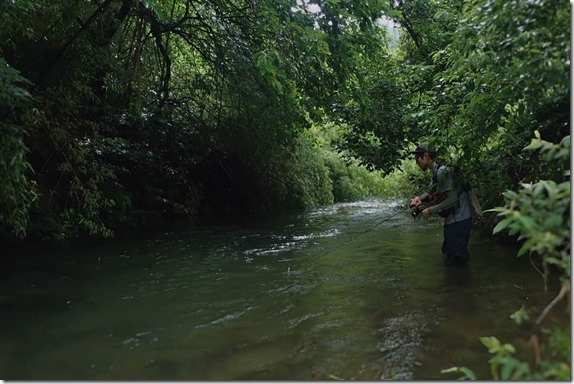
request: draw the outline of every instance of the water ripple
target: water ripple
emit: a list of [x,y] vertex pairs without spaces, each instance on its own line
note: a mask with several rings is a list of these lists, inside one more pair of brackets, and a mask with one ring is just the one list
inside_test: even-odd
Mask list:
[[202,328],[211,326],[225,323],[239,319],[242,316],[253,309],[255,308],[253,307],[249,307],[245,309],[245,310],[234,313],[229,314],[207,323],[197,325],[193,328]]

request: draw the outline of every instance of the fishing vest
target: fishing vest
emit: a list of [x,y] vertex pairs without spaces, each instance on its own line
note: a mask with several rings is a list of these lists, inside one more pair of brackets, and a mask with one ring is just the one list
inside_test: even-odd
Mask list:
[[[473,216],[469,198],[468,190],[461,181],[453,168],[447,166],[444,160],[433,165],[432,176],[435,203],[437,204],[446,198],[447,191],[454,189],[458,197],[458,201],[456,205],[438,213],[441,217],[445,218],[445,224],[449,224],[455,222],[467,219]],[[449,175],[444,173],[449,171]]]

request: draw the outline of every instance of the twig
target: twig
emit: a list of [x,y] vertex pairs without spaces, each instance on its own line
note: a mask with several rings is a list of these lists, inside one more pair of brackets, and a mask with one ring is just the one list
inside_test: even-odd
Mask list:
[[541,360],[541,356],[539,344],[537,336],[533,334],[530,338],[530,344],[533,346],[535,354],[535,364],[539,364]]
[[570,291],[570,282],[568,279],[562,286],[562,287],[559,293],[548,305],[537,319],[535,323],[538,326],[547,315],[550,310]]

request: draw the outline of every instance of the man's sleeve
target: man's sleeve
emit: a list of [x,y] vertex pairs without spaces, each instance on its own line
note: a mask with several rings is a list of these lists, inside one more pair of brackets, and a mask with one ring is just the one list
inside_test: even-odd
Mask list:
[[450,208],[454,206],[458,203],[458,195],[456,191],[457,190],[452,189],[446,192],[447,195],[445,199],[438,204],[437,204],[433,206],[429,207],[429,212],[432,214],[436,214],[442,211]]
[[446,198],[439,203],[429,208],[429,212],[432,214],[440,213],[439,212],[450,208],[454,206],[458,203],[458,195],[457,191],[455,187],[453,174],[451,168],[445,166],[441,171],[439,168],[438,177],[438,181],[437,192],[446,194]]

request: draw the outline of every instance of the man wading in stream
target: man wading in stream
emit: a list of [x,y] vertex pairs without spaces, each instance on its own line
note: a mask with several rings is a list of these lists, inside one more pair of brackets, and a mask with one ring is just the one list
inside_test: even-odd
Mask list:
[[[427,218],[434,214],[438,214],[444,218],[444,238],[442,246],[442,252],[447,264],[465,265],[469,259],[468,244],[471,230],[472,218],[472,209],[467,191],[451,167],[447,166],[444,162],[435,162],[436,151],[427,143],[422,143],[410,154],[414,154],[417,165],[423,170],[431,169],[432,175],[432,182],[428,191],[412,199],[411,204],[414,216],[421,214]],[[428,207],[421,209],[422,203],[428,203]]]

